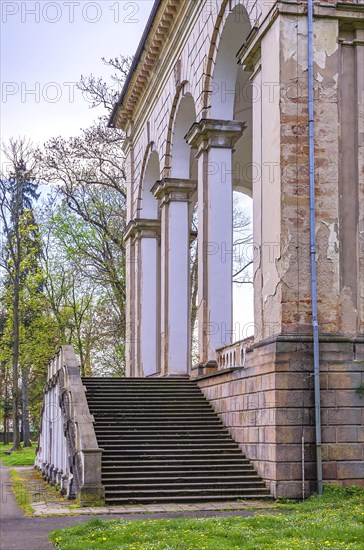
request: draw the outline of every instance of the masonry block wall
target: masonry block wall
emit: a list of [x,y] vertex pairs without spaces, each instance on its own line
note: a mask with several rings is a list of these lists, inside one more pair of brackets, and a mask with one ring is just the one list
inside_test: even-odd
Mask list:
[[[252,460],[259,473],[267,482],[274,497],[295,498],[302,496],[302,481],[304,473],[306,495],[316,491],[315,434],[315,418],[312,361],[312,343],[288,341],[283,339],[253,348],[248,354],[245,368],[226,373],[222,372],[208,375],[199,379],[199,385],[218,413],[247,457]],[[343,340],[322,341],[320,345],[322,428],[323,476],[324,482],[337,482],[347,485],[355,483],[364,486],[364,397],[357,391],[364,380],[364,345]]]

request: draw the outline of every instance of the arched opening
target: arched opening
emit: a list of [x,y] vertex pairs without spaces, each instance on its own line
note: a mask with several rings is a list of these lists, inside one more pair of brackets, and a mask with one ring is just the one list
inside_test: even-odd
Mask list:
[[192,179],[192,174],[193,168],[196,163],[193,152],[185,139],[186,134],[196,120],[196,112],[193,98],[191,94],[187,93],[182,98],[179,104],[175,120],[173,131],[172,157],[171,176],[173,178]]
[[248,14],[244,6],[238,4],[229,14],[226,20],[218,46],[217,51],[210,94],[211,118],[223,120],[233,120],[236,107],[236,99],[239,95],[238,88],[244,81],[241,80],[241,73],[244,72],[241,66],[237,64],[236,55],[250,32],[251,26]]
[[151,150],[152,144],[146,154],[149,154],[141,181],[141,195],[140,208],[138,213],[140,233],[136,243],[136,256],[139,261],[135,263],[136,275],[135,307],[137,323],[137,336],[135,344],[136,350],[135,354],[138,359],[138,371],[140,376],[155,376],[160,370],[160,254],[159,231],[159,213],[158,202],[152,192],[152,188],[160,178],[160,167],[158,155],[155,151]]
[[146,167],[142,184],[141,207],[139,213],[139,217],[145,219],[158,219],[158,202],[152,193],[151,190],[154,185],[160,178],[160,168],[158,154],[154,151],[152,151],[149,157]]
[[245,127],[242,137],[235,144],[232,157],[233,213],[233,259],[232,264],[233,304],[233,321],[232,340],[237,341],[254,334],[254,300],[253,277],[253,187],[254,169],[252,159],[252,115],[253,91],[250,78],[251,72],[244,70],[242,66],[237,64],[236,55],[251,30],[251,25],[248,14],[244,6],[238,5],[228,15],[222,32],[217,51],[211,89],[210,110],[210,116],[214,119],[242,121]]
[[252,142],[253,138],[252,125],[252,111],[253,91],[250,78],[251,73],[239,66],[237,73],[236,90],[234,105],[234,120],[244,121],[246,128],[242,136],[236,144],[233,154],[234,179],[233,184],[234,193],[233,206],[234,210],[233,239],[234,246],[233,271],[233,325],[236,340],[240,340],[253,335],[255,330],[253,272],[253,262],[254,258],[253,245],[253,180],[256,176],[252,156]]
[[[185,137],[189,130],[196,120],[196,112],[193,98],[190,93],[186,93],[181,99],[178,106],[173,129],[171,177],[191,180],[197,182],[198,172],[198,165],[195,157],[195,153],[186,141]],[[197,284],[198,278],[197,261],[197,190],[189,194],[188,210],[189,238],[189,255],[188,259],[189,271],[189,314],[188,314],[190,346],[190,363],[192,365],[197,362],[197,339],[198,329],[197,300]]]
[[192,198],[189,207],[190,246],[190,328],[191,350],[191,362],[192,366],[196,365],[199,361],[198,354],[198,212],[197,193],[195,193]]
[[166,176],[153,188],[154,195],[160,200],[161,242],[160,250],[161,262],[161,359],[162,367],[161,371],[163,375],[184,375],[189,373],[191,361],[190,329],[190,226],[189,211],[191,195],[195,192],[195,182],[191,181],[192,160],[190,148],[184,139],[189,129],[195,121],[195,112],[194,103],[191,95],[187,94],[181,97],[176,107],[173,126],[170,126],[170,149],[167,155],[170,161],[170,177]]
[[254,334],[254,302],[253,279],[253,228],[252,224],[253,208],[253,201],[248,195],[238,191],[234,191],[233,206],[233,299],[233,326],[234,340],[238,341]]

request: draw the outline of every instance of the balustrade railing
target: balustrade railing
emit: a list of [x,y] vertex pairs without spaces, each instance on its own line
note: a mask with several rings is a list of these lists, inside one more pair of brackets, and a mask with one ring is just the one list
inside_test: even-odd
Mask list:
[[246,363],[246,357],[247,349],[253,345],[254,341],[254,336],[251,336],[244,339],[219,349],[216,351],[216,355],[218,367],[219,370],[223,369],[232,368],[244,367]]
[[101,450],[98,445],[93,424],[94,420],[90,414],[77,360],[72,346],[62,346],[49,365],[41,418],[41,426],[35,461],[35,466],[48,482],[59,487],[62,494],[70,498],[78,498],[82,506],[104,501],[104,489],[101,483]]

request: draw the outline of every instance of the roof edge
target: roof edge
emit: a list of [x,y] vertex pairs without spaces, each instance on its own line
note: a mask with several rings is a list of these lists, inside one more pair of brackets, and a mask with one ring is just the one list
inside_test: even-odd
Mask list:
[[163,0],[155,0],[150,14],[145,27],[136,52],[134,56],[133,61],[124,84],[119,98],[117,102],[114,106],[108,121],[108,127],[114,127],[114,120],[118,110],[122,103],[128,90],[131,81],[135,71],[141,59],[142,54],[144,50],[146,41],[148,37],[154,22],[155,18]]

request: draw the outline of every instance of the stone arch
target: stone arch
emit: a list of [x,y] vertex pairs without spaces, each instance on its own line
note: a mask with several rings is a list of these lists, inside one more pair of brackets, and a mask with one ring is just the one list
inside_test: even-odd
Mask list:
[[239,3],[231,10],[231,0],[224,0],[217,16],[209,50],[203,96],[203,118],[210,118],[226,120],[232,120],[234,113],[235,90],[239,67],[236,58],[236,54],[246,39],[251,30],[254,17],[248,13],[244,5]]
[[185,139],[186,134],[196,120],[196,113],[195,104],[191,93],[186,93],[180,97],[176,106],[171,143],[171,154],[172,158],[171,171],[171,177],[174,178],[191,179],[192,165],[195,160],[193,152]]
[[150,142],[147,147],[143,159],[142,167],[138,192],[138,218],[149,219],[158,219],[158,203],[151,190],[153,186],[160,178],[160,164],[158,155],[154,148],[154,142]]
[[178,113],[180,104],[184,97],[188,94],[190,94],[190,87],[188,81],[185,80],[176,87],[176,91],[169,116],[167,134],[166,141],[165,164],[163,171],[163,177],[171,177],[172,161],[172,157],[173,137],[177,113]]
[[[217,120],[238,121],[244,123],[245,128],[242,136],[236,141],[232,154],[232,186],[235,198],[240,197],[248,206],[248,211],[252,219],[252,201],[243,199],[241,195],[252,198],[253,192],[252,132],[253,128],[252,112],[253,100],[251,78],[251,72],[247,70],[237,62],[237,53],[246,41],[260,13],[254,9],[248,12],[246,7],[239,1],[222,1],[220,10],[216,17],[214,30],[212,34],[205,77],[203,99],[203,117]],[[245,327],[248,322],[253,324],[254,316],[253,306],[254,300],[254,291],[252,286],[233,284],[233,323],[234,339],[238,340],[245,337]],[[242,253],[244,261],[246,248],[245,244],[239,244],[241,235],[234,228],[233,232],[234,248],[234,258]],[[239,269],[233,262],[232,276]]]

